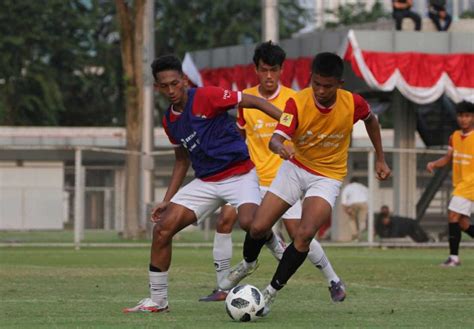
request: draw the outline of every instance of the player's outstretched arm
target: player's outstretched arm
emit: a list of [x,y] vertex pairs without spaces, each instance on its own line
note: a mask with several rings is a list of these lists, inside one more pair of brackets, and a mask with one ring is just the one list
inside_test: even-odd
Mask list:
[[452,160],[453,155],[453,151],[452,148],[449,148],[447,153],[442,157],[434,161],[429,162],[426,167],[427,171],[431,173],[437,168],[440,168],[445,166],[449,164]]
[[159,219],[160,214],[165,210],[169,203],[171,199],[176,193],[179,189],[183,182],[190,164],[190,162],[187,151],[184,147],[180,146],[175,148],[175,161],[169,186],[162,202],[155,206],[152,213],[152,221],[157,222]]
[[270,116],[278,121],[282,113],[279,109],[268,102],[262,98],[255,96],[242,93],[242,98],[239,104],[239,107],[244,108],[246,112],[246,110],[258,109]]
[[384,180],[389,178],[391,174],[391,170],[385,161],[382,144],[379,123],[376,117],[371,113],[368,118],[364,120],[365,126],[370,139],[375,149],[376,155],[376,161],[375,168],[378,180]]

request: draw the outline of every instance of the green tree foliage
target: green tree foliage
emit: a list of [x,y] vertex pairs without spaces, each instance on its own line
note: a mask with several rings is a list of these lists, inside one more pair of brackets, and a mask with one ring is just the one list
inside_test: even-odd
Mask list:
[[376,21],[381,18],[389,17],[389,14],[384,11],[383,4],[379,1],[375,2],[371,9],[372,10],[367,11],[365,6],[365,1],[358,0],[356,3],[348,3],[344,5],[340,5],[336,10],[327,10],[327,14],[333,14],[336,18],[336,22],[330,22],[326,23],[326,28],[341,26],[349,26],[355,24],[359,24]]
[[35,1],[21,0],[3,0],[0,15],[0,100],[0,125],[113,125],[120,117],[121,102],[117,76],[121,75],[119,51],[117,40],[109,40],[115,31],[114,22],[105,10],[112,11],[114,6],[96,1],[64,0]]
[[462,19],[473,19],[474,17],[474,10],[466,10],[468,11],[464,11],[459,17]]
[[[249,0],[223,0],[219,1],[211,0],[160,0],[156,2],[157,8],[156,33],[156,53],[161,54],[173,52],[183,56],[186,51],[233,45],[244,43],[252,43],[260,41],[261,33],[261,1]],[[280,20],[279,18],[280,39],[287,38],[303,27],[308,14],[299,6],[297,1],[279,0]]]
[[[112,0],[55,0],[41,1],[19,0],[3,0],[0,12],[0,90],[0,125],[12,125],[115,126],[125,126],[125,109],[123,76],[115,5]],[[260,1],[250,0],[156,0],[156,55],[173,52],[181,56],[187,51],[260,41],[261,32],[261,14]],[[286,38],[303,27],[306,17],[304,10],[295,1],[280,0],[280,38]]]

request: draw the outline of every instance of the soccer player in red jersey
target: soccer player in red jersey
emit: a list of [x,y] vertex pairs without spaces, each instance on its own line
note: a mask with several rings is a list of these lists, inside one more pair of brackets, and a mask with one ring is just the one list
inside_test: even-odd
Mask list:
[[[258,109],[278,120],[282,112],[261,98],[215,87],[188,88],[186,79],[182,71],[181,62],[175,56],[167,55],[156,59],[151,66],[158,91],[167,98],[171,104],[163,120],[163,125],[171,143],[175,146],[175,163],[170,183],[163,201],[154,208],[152,218],[154,224],[149,269],[149,278],[150,298],[143,299],[134,307],[124,309],[124,312],[162,312],[168,310],[168,271],[171,261],[172,239],[175,234],[188,225],[195,224],[223,205],[229,203],[238,209],[238,218],[242,228],[248,230],[256,209],[261,200],[257,176],[246,145],[235,125],[235,121],[228,117],[227,111],[235,106]],[[180,188],[190,164],[194,170],[196,178],[184,187]]]

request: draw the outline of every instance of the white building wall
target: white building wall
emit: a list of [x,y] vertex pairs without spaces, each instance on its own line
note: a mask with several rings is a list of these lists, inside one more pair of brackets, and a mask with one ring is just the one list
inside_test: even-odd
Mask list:
[[0,162],[0,229],[5,230],[55,229],[62,229],[64,217],[64,170],[62,162],[26,162],[22,163],[10,162]]

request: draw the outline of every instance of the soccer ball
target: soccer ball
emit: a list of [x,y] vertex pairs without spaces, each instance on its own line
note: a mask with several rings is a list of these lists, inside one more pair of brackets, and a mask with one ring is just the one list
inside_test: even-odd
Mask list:
[[225,302],[228,315],[235,321],[247,322],[254,320],[262,314],[264,307],[264,299],[262,294],[256,287],[246,284],[248,285],[241,285],[234,288],[228,294]]

